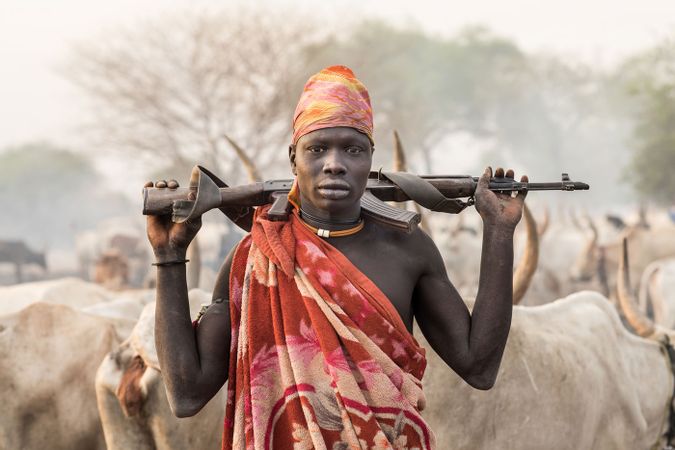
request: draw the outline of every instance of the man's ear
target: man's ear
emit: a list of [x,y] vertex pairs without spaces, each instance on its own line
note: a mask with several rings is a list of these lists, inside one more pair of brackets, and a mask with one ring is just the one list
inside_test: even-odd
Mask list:
[[296,164],[295,160],[296,156],[296,147],[294,144],[290,144],[292,145],[289,145],[289,158],[293,175],[297,175]]

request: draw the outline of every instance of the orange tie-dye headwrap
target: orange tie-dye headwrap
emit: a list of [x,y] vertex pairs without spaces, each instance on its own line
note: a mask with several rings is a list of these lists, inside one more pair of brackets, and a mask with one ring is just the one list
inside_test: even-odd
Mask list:
[[358,80],[350,69],[344,66],[331,66],[310,77],[305,86],[295,111],[293,123],[293,144],[296,144],[299,138],[306,134],[319,129],[342,126],[351,127],[367,135],[372,143],[373,126],[372,111],[369,94],[365,86]]

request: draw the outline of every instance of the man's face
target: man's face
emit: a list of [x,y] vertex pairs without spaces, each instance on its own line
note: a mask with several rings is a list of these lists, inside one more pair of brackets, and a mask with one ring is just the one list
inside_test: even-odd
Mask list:
[[360,211],[360,199],[365,190],[372,161],[372,148],[369,138],[364,134],[352,128],[346,127],[335,127],[313,131],[301,137],[295,147],[291,146],[289,155],[293,172],[297,177],[298,185],[303,209],[326,218],[349,218]]

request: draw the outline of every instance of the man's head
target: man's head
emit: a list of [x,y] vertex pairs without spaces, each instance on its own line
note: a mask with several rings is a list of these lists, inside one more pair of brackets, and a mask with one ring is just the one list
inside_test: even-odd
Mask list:
[[304,210],[325,218],[337,219],[360,213],[360,198],[365,188],[374,150],[372,138],[373,124],[369,95],[365,87],[347,67],[334,66],[325,69],[311,77],[306,84],[295,111],[293,125],[293,141],[288,150],[293,172],[297,178],[300,200]]
[[366,135],[350,127],[333,127],[316,130],[302,136],[296,145],[291,146],[289,155],[293,172],[297,179],[301,203],[306,211],[318,217],[337,219],[358,215],[360,208],[360,199],[365,189],[372,162],[373,147]]

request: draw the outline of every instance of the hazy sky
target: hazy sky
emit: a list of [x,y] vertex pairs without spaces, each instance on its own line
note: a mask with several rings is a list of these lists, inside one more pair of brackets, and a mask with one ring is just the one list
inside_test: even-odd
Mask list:
[[[534,0],[473,0],[469,1],[393,0],[382,1],[346,0],[327,2],[286,0],[290,4],[298,6],[320,21],[339,16],[349,24],[360,17],[373,16],[384,17],[399,23],[412,23],[436,33],[452,34],[467,24],[484,24],[499,34],[512,39],[527,51],[551,50],[570,57],[609,65],[634,51],[647,47],[675,31],[675,0],[572,0],[558,1]],[[72,42],[94,38],[102,30],[120,25],[131,25],[164,12],[189,8],[216,8],[225,2],[202,0],[114,0],[0,0],[0,148],[32,140],[44,139],[66,144],[77,142],[75,127],[82,115],[82,104],[75,90],[59,77],[57,70],[64,59]],[[353,13],[354,19],[345,14],[345,10]]]

